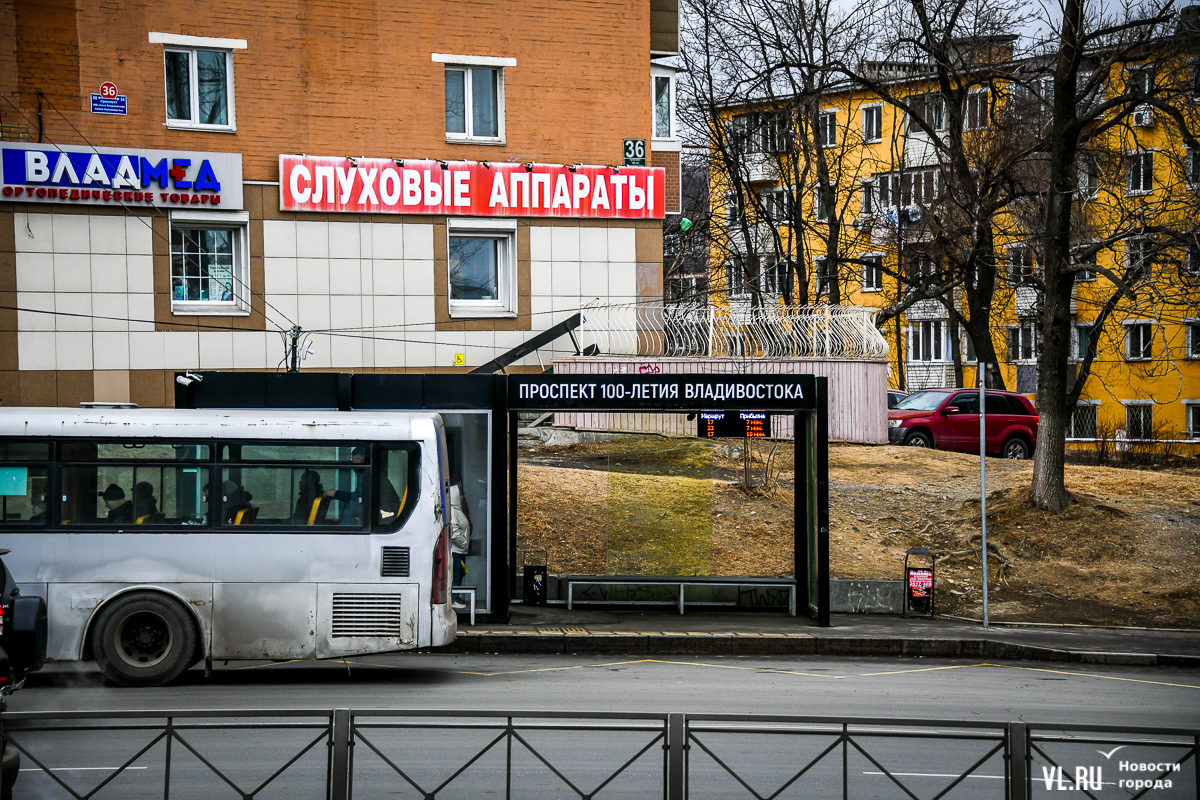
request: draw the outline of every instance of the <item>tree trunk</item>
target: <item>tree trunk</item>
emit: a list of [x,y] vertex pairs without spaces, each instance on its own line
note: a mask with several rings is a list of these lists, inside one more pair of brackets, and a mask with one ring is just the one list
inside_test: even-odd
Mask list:
[[1075,276],[1069,265],[1072,201],[1074,197],[1079,130],[1076,108],[1076,77],[1081,56],[1078,46],[1083,26],[1084,0],[1066,0],[1054,78],[1054,107],[1049,152],[1049,184],[1045,244],[1045,292],[1043,302],[1042,335],[1037,370],[1038,376],[1037,395],[1040,420],[1035,452],[1030,497],[1033,506],[1058,514],[1074,502],[1065,487],[1065,434],[1067,422],[1067,369],[1071,339],[1070,296]]

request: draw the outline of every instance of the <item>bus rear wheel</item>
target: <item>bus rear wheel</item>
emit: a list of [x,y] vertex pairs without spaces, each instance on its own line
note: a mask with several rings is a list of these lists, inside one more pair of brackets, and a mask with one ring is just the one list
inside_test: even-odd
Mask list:
[[104,676],[111,681],[126,686],[160,686],[172,681],[191,665],[195,642],[195,629],[190,614],[177,603],[155,593],[138,592],[119,597],[102,610],[95,624],[92,642],[95,658]]

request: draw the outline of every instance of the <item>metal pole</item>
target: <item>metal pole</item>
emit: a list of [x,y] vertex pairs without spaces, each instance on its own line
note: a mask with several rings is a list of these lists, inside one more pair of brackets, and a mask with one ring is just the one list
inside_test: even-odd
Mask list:
[[351,716],[350,709],[334,709],[332,720],[332,751],[331,800],[346,800],[349,796],[349,760]]
[[981,555],[983,577],[982,581],[983,603],[982,610],[983,628],[988,628],[989,621],[988,610],[988,572],[987,549],[986,494],[986,398],[985,394],[986,382],[986,368],[980,359],[978,363],[979,381],[979,436],[980,474],[981,486],[980,490],[981,512]]
[[685,794],[685,771],[684,764],[685,742],[685,728],[684,713],[669,713],[667,722],[668,732],[667,800],[684,800]]
[[1008,736],[1009,740],[1008,767],[1008,791],[1006,796],[1007,800],[1029,800],[1029,737],[1027,723],[1023,722],[1015,722],[1009,724]]

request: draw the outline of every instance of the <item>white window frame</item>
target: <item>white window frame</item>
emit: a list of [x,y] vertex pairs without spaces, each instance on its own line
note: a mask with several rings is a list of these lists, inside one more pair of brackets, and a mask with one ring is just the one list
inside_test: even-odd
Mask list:
[[1200,150],[1190,148],[1185,148],[1185,184],[1188,189],[1200,189]]
[[933,115],[929,112],[931,101],[936,101],[941,106],[940,115],[931,131],[918,124],[915,116],[905,113],[905,128],[908,135],[928,135],[946,130],[946,105],[944,96],[938,91],[915,92],[902,99],[911,106],[916,98],[922,98],[922,105],[925,121],[929,121]]
[[823,148],[837,147],[837,108],[829,108],[819,110],[818,116],[817,145]]
[[1149,421],[1150,433],[1153,434],[1154,427],[1153,408],[1155,404],[1153,400],[1145,399],[1136,399],[1132,400],[1120,400],[1126,411],[1125,430],[1126,439],[1130,439],[1129,432],[1129,408],[1150,408],[1150,417]]
[[[676,99],[677,85],[675,70],[667,67],[652,64],[650,85],[651,91],[651,139],[654,144],[654,149],[662,151],[672,151],[680,149],[678,140],[677,109]],[[666,137],[657,136],[656,127],[656,81],[661,78],[669,79],[670,127],[670,135]]]
[[812,258],[812,272],[816,296],[821,297],[829,294],[830,284],[837,282],[838,276],[828,271],[828,256],[817,256]]
[[[198,316],[202,315],[233,316],[245,316],[251,314],[251,300],[249,242],[249,211],[220,212],[181,210],[171,210],[169,216],[168,249],[171,314],[176,315]],[[227,228],[234,231],[233,244],[232,291],[233,301],[178,301],[174,299],[174,276],[172,250],[173,244],[173,232],[177,227],[186,229]]]
[[740,298],[748,296],[747,277],[745,263],[738,254],[733,254],[725,263],[725,291],[727,299]]
[[[516,219],[458,218],[447,218],[447,257],[446,264],[448,313],[453,318],[512,318],[517,316],[518,303],[517,228]],[[497,300],[453,299],[450,271],[450,240],[457,236],[468,236],[473,233],[489,238],[499,238],[506,243],[498,257],[497,270]]]
[[[1031,321],[1024,321],[1017,324],[1006,325],[1006,345],[1008,349],[1009,363],[1023,365],[1036,364],[1038,355],[1037,344],[1037,332],[1035,323]],[[1017,331],[1016,354],[1012,352],[1011,332]],[[1030,354],[1027,358],[1022,355],[1027,343]]]
[[[989,88],[970,90],[965,101],[964,116],[964,130],[986,130],[990,121],[992,106]],[[982,95],[984,96],[984,117],[980,125],[971,125],[972,107],[972,99]]]
[[[1027,244],[1017,244],[1006,247],[1006,260],[1009,282],[1015,286],[1026,285],[1035,281],[1037,274],[1037,263],[1036,254],[1033,247]],[[1028,276],[1018,276],[1016,267],[1013,260],[1014,252],[1024,252],[1028,254]],[[1024,264],[1021,269],[1026,269]]]
[[1200,359],[1200,318],[1184,318],[1182,321],[1185,331],[1185,350],[1184,355],[1185,359],[1193,360]]
[[790,217],[792,191],[791,187],[778,186],[764,190],[758,195],[762,205],[763,221],[772,225],[780,225],[786,222]]
[[[1085,271],[1075,273],[1075,283],[1086,283],[1095,282],[1098,278],[1098,271],[1094,269],[1088,269]],[[1092,261],[1086,262],[1075,260],[1075,267],[1087,262],[1093,266],[1098,265],[1098,252],[1093,252],[1090,257]],[[1087,245],[1093,244],[1094,242],[1087,241],[1080,243]]]
[[1076,402],[1075,409],[1072,410],[1072,414],[1068,417],[1066,425],[1066,440],[1086,441],[1094,439],[1096,437],[1080,437],[1075,430],[1075,410],[1079,408],[1091,408],[1095,409],[1097,435],[1099,432],[1099,408],[1102,402],[1097,399],[1081,399]]
[[[860,116],[862,140],[864,144],[868,144],[881,142],[883,138],[882,114],[883,110],[883,103],[870,103],[860,107]],[[868,111],[878,116],[878,130],[876,137],[869,137],[867,127],[867,117]]]
[[[1185,417],[1184,424],[1184,434],[1185,438],[1192,440],[1200,439],[1200,399],[1186,399],[1181,401],[1184,408]],[[1198,417],[1194,425],[1192,420],[1193,414],[1197,414]]]
[[1079,155],[1077,167],[1077,195],[1082,201],[1096,198],[1099,192],[1099,164],[1087,154]]
[[[1127,93],[1132,93],[1132,91],[1140,91],[1145,94],[1152,94],[1156,76],[1154,66],[1149,63],[1144,64],[1125,66],[1125,73],[1126,89]],[[1147,85],[1139,87],[1133,85],[1134,76],[1143,75],[1148,76]]]
[[[1126,151],[1125,174],[1126,196],[1144,196],[1152,194],[1155,190],[1154,171],[1154,155],[1157,149],[1151,148]],[[1138,157],[1138,173],[1141,178],[1138,188],[1134,188],[1132,162],[1132,157]],[[1149,188],[1144,188],[1147,182],[1146,167],[1146,156],[1149,156]]]
[[867,272],[870,268],[865,264],[860,265],[861,291],[865,293],[873,293],[883,291],[883,262],[884,254],[881,252],[872,252],[859,255],[862,260],[877,258],[879,259],[878,275],[879,279],[878,286],[869,286],[867,282]]
[[1191,234],[1196,241],[1184,245],[1184,251],[1180,268],[1180,274],[1183,279],[1193,279],[1200,278],[1200,231],[1196,231]]
[[859,179],[860,201],[859,218],[868,218],[874,216],[878,203],[875,193],[876,189],[874,180],[869,179]]
[[[464,116],[466,133],[445,132],[446,143],[464,143],[490,145],[506,145],[505,82],[505,68],[517,66],[516,58],[478,56],[454,54],[432,53],[431,61],[444,65],[444,70],[464,70]],[[493,69],[497,72],[497,137],[473,136],[473,118],[471,112],[471,98],[472,84],[469,73],[474,68]],[[443,76],[443,109],[444,105],[444,74]],[[443,114],[443,127],[445,122]]]
[[[1139,273],[1131,276],[1132,281],[1147,281],[1151,279],[1153,272],[1153,259],[1151,253],[1153,249],[1153,240],[1147,237],[1132,237],[1125,240],[1124,250],[1125,254],[1125,265],[1127,273],[1135,267],[1134,260],[1136,251],[1144,248],[1145,251],[1138,256],[1142,262],[1139,266]],[[1136,243],[1136,247],[1130,247]]]
[[[903,199],[903,189],[899,172],[876,173],[871,182],[876,192],[876,212],[887,209],[901,207]],[[887,180],[887,195],[885,199],[881,194],[883,187],[883,179]]]
[[[907,362],[912,363],[944,363],[952,361],[951,343],[949,339],[949,319],[933,319],[909,322],[906,327],[907,344]],[[929,351],[930,358],[921,358],[922,353],[915,352],[918,344],[926,345]],[[934,325],[938,328],[936,339],[933,331]],[[921,336],[914,335],[914,331],[922,331]]]
[[[772,255],[760,258],[760,268],[759,283],[762,293],[766,295],[781,297],[786,289],[788,260]],[[784,271],[782,275],[777,273],[782,264]]]
[[1071,327],[1071,349],[1069,361],[1073,363],[1077,363],[1082,362],[1085,354],[1084,349],[1084,342],[1081,335],[1083,329],[1087,329],[1089,336],[1095,325],[1094,321],[1073,321]]
[[[826,212],[821,215],[822,207],[819,186],[813,186],[813,218],[815,222],[822,223],[828,223],[833,213],[837,209],[822,209]],[[833,185],[834,196],[834,203],[836,207],[838,201],[837,194],[837,185],[835,181]]]
[[[183,52],[189,54],[189,90],[190,120],[165,119],[164,126],[170,129],[236,133],[236,113],[234,64],[233,51],[247,49],[247,40],[193,36],[155,32],[150,32],[148,37],[150,44],[163,44],[164,115],[168,115],[167,95],[166,56],[167,52]],[[199,83],[197,79],[197,54],[200,50],[224,53],[226,58],[226,99],[228,123],[223,125],[199,124]]]
[[[1124,356],[1126,361],[1133,362],[1148,362],[1153,361],[1153,344],[1155,329],[1158,321],[1147,319],[1139,319],[1137,320],[1128,320],[1123,323],[1124,331]],[[1134,330],[1142,330],[1144,327],[1146,331],[1142,351],[1149,350],[1149,355],[1143,355],[1139,352],[1136,356],[1132,353]]]

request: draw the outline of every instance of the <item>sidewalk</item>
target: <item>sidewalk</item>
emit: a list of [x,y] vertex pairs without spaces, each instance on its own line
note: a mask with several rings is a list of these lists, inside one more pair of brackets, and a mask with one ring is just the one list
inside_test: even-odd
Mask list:
[[1156,666],[1200,667],[1200,632],[1070,626],[992,625],[986,632],[980,624],[952,619],[910,619],[881,615],[834,614],[829,628],[818,628],[808,618],[772,613],[691,612],[684,614],[586,610],[513,605],[509,625],[483,624],[473,627],[460,619],[459,635],[452,649],[459,652],[636,655],[788,655],[961,657]]

